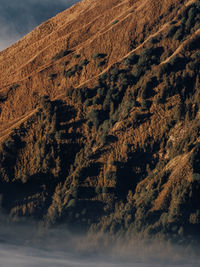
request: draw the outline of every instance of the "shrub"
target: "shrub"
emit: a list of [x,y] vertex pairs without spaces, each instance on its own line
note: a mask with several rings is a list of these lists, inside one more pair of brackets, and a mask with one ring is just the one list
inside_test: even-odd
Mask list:
[[66,71],[68,72],[65,72],[64,76],[67,78],[70,78],[75,75],[75,72],[74,72],[70,70]]
[[135,69],[134,70],[133,74],[136,79],[139,80],[142,75],[144,74],[144,70],[142,66],[138,64],[137,64]]
[[78,70],[78,65],[77,64],[73,66],[73,67],[66,71],[64,69],[64,75],[66,78],[70,78],[75,75],[75,74]]
[[105,74],[100,75],[98,79],[99,86],[103,86],[106,82],[107,77],[107,73],[103,73]]
[[102,129],[104,133],[107,133],[110,127],[110,121],[109,120],[105,120],[103,124],[102,125]]
[[110,171],[109,171],[105,173],[105,179],[107,180],[116,181],[117,179],[117,177],[116,172]]
[[129,55],[127,58],[131,64],[136,64],[138,62],[139,56],[133,53],[134,54]]
[[193,17],[189,17],[186,22],[186,24],[185,24],[188,31],[194,26],[194,18]]
[[127,58],[126,58],[122,60],[122,64],[124,64],[126,66],[132,65],[130,64],[130,60]]
[[194,60],[200,60],[200,53],[199,52],[195,52],[195,53],[191,55],[191,59]]
[[55,134],[55,139],[58,140],[62,140],[64,137],[64,135],[62,131],[57,131]]
[[86,59],[85,59],[79,63],[80,68],[81,67],[85,66],[89,64],[89,61]]
[[113,115],[112,113],[111,120],[113,124],[118,121],[119,117],[119,112],[117,109]]
[[80,54],[76,54],[75,53],[74,58],[78,59],[76,58],[80,58]]
[[132,99],[128,99],[128,101],[127,99],[123,105],[124,110],[123,108],[124,112],[125,110],[125,114],[127,114],[132,108],[136,106],[136,101]]
[[111,71],[111,75],[118,75],[120,72],[118,68],[116,67],[114,67]]
[[100,97],[104,96],[105,94],[105,88],[98,88],[97,93]]
[[200,66],[200,62],[195,62],[193,61],[188,63],[188,67],[189,69],[195,71],[196,69],[197,71]]
[[78,196],[78,187],[76,186],[74,186],[70,188],[70,194],[73,198],[77,198]]
[[88,106],[91,106],[93,102],[92,101],[91,99],[86,99],[86,102],[85,100],[84,104],[86,107]]
[[104,60],[102,61],[101,61],[97,63],[97,67],[100,67],[106,64],[106,61]]
[[148,102],[144,99],[142,99],[141,104],[142,109],[143,108],[147,108],[148,106]]
[[120,21],[118,20],[114,20],[111,25],[114,25],[118,23]]
[[95,188],[95,193],[98,195],[102,193],[102,187],[98,186]]
[[152,37],[149,41],[150,44],[155,44],[159,42],[159,41],[158,37]]
[[111,97],[110,94],[107,94],[104,100],[103,105],[103,109],[104,111],[109,110],[111,101]]
[[96,60],[97,59],[101,59],[106,57],[106,54],[102,53],[95,53],[92,55],[92,59]]
[[194,31],[198,31],[196,30],[200,29],[200,22],[198,22],[200,21],[196,22],[194,27]]
[[159,69],[159,73],[157,74],[159,74],[159,78],[161,78],[165,73],[168,74],[170,70],[170,64],[168,63],[164,63],[166,64],[161,64]]
[[72,97],[74,89],[72,86],[68,88],[67,88],[65,92],[65,95],[68,97]]
[[196,8],[200,10],[200,1],[197,1],[195,2]]
[[99,116],[99,111],[97,110],[91,110],[87,115],[87,117],[93,124],[97,129],[100,123]]
[[19,86],[19,84],[12,84],[14,85],[10,86],[9,90],[14,90],[18,88]]
[[193,181],[200,181],[200,174],[198,173],[193,173],[192,178]]
[[196,15],[198,11],[196,7],[194,6],[192,6],[189,10],[188,14],[188,18],[195,18]]
[[107,136],[104,132],[100,137],[99,140],[101,145],[105,145],[107,141]]
[[167,36],[168,37],[173,37],[178,28],[177,26],[173,25],[172,25],[169,30]]
[[54,79],[57,77],[57,73],[52,73],[48,75],[49,79],[53,80]]
[[56,54],[52,59],[55,60],[57,60],[73,52],[70,50],[62,50]]
[[71,199],[68,204],[67,207],[70,208],[75,208],[76,204],[76,200],[75,199]]
[[175,33],[173,37],[174,39],[179,41],[182,40],[182,39],[184,35],[183,29],[181,28],[179,28]]
[[107,192],[108,194],[108,190],[109,191],[107,187],[103,187],[102,189],[102,193],[106,194]]

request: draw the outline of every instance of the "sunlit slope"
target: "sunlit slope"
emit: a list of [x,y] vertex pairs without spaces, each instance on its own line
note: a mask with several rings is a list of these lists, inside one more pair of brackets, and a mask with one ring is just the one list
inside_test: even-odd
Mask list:
[[[96,76],[109,66],[122,58],[146,39],[149,35],[158,31],[168,19],[168,22],[177,11],[177,6],[180,1],[162,1],[158,2],[150,1],[110,1],[84,1],[77,4],[44,23],[11,47],[0,53],[0,94],[7,100],[0,105],[2,110],[0,120],[2,125],[21,116],[27,111],[32,109],[39,97],[45,94],[55,97],[61,94],[65,88],[71,85],[76,86]],[[69,69],[75,65],[82,63],[83,67],[80,73],[76,74],[72,77],[67,79],[63,75],[64,70]],[[95,62],[91,56],[96,53],[101,53],[106,55],[105,64],[97,67]],[[55,79],[51,79],[52,73],[57,75]],[[80,58],[74,58],[75,54],[80,54]],[[86,59],[88,60],[88,65],[83,64]]]

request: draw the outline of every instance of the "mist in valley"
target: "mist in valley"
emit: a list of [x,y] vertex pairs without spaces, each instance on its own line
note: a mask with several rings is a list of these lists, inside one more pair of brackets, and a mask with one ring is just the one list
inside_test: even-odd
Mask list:
[[200,266],[200,259],[191,248],[185,248],[158,241],[132,239],[128,241],[116,239],[111,239],[107,236],[102,234],[85,236],[82,234],[73,234],[69,232],[65,225],[56,229],[43,230],[43,229],[38,230],[38,224],[21,223],[13,224],[1,225],[0,234],[0,267],[44,267],[49,266],[59,267],[63,266],[72,267],[101,267],[99,266],[110,267],[116,266],[123,267],[161,267],[176,266],[195,267]]

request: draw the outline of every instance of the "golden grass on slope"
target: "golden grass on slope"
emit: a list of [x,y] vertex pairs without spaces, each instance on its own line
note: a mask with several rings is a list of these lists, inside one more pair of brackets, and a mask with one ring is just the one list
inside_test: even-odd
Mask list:
[[[8,97],[7,101],[0,104],[2,111],[0,117],[1,125],[8,123],[32,109],[36,98],[32,95],[37,94],[40,96],[46,93],[52,97],[56,97],[61,92],[62,88],[68,87],[72,84],[78,86],[83,85],[86,81],[91,79],[91,83],[94,83],[98,76],[103,70],[94,67],[91,57],[93,53],[99,52],[107,54],[107,64],[103,68],[108,68],[115,62],[121,59],[130,52],[130,45],[133,39],[137,39],[138,34],[144,31],[145,37],[144,41],[158,33],[159,29],[158,17],[162,14],[169,16],[168,11],[169,7],[173,4],[179,4],[178,0],[164,1],[124,1],[104,1],[100,3],[97,1],[84,1],[63,12],[50,20],[42,24],[16,44],[7,49],[0,54],[0,90],[7,88],[14,83],[18,83],[20,87]],[[72,67],[73,62],[72,57],[77,50],[81,55],[81,60],[87,58],[90,62],[84,69],[80,75],[66,80],[62,78],[63,69],[61,68],[60,61],[70,61],[68,68]],[[55,62],[51,60],[61,49],[67,49],[75,52]],[[54,83],[47,79],[47,75],[51,71],[59,74]],[[112,25],[113,20],[119,20],[117,24]],[[20,100],[16,106],[16,98]],[[143,18],[138,22],[138,17]],[[136,50],[141,46],[137,45]],[[145,25],[149,25],[146,30]]]

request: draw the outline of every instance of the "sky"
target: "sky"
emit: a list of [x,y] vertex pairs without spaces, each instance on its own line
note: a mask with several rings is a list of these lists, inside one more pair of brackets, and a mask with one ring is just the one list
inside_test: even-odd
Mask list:
[[0,0],[0,51],[11,45],[29,32],[44,21],[48,19],[69,7],[80,0],[18,0]]

